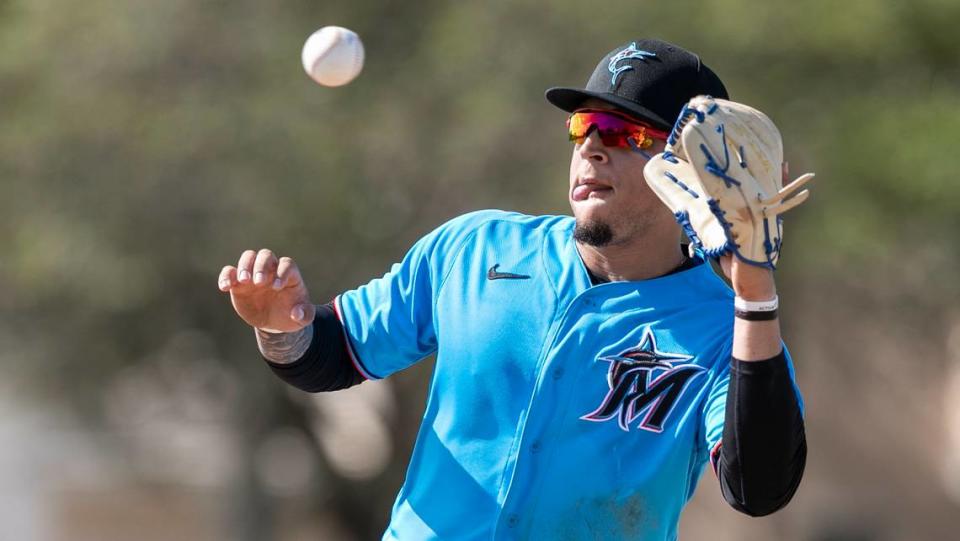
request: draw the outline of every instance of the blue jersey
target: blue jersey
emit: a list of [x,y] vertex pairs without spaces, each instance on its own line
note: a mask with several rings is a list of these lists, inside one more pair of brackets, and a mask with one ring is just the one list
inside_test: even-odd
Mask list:
[[405,482],[395,503],[385,540],[594,539],[675,540],[679,516],[722,434],[732,341],[733,293],[703,260],[692,268],[650,280],[593,285],[572,238],[572,217],[534,217],[498,211],[481,211],[452,220],[420,240],[384,277],[342,295],[335,301],[357,368],[370,379],[381,379],[431,354],[438,355],[425,413]]

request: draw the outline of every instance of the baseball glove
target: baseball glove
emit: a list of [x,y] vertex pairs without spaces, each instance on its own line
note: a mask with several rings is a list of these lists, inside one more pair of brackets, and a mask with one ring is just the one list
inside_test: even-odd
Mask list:
[[773,269],[779,258],[782,241],[782,221],[779,215],[807,200],[809,190],[796,191],[814,176],[811,172],[782,187],[783,142],[777,128],[766,115],[746,105],[699,95],[685,105],[668,139],[665,151],[653,157],[644,168],[645,179],[656,194],[670,208],[692,244],[710,258],[732,253],[745,262]]

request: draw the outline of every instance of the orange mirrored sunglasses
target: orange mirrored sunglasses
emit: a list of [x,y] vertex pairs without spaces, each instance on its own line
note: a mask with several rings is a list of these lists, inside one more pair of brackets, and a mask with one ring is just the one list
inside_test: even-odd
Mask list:
[[653,143],[653,139],[667,140],[668,133],[642,124],[625,115],[616,112],[605,110],[581,110],[573,113],[567,120],[566,124],[568,131],[569,139],[579,145],[588,137],[594,126],[604,146],[638,149],[648,149]]

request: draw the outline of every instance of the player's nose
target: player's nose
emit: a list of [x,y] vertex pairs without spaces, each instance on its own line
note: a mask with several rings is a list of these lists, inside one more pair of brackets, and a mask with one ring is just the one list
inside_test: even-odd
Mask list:
[[582,159],[597,163],[605,163],[609,161],[609,156],[606,148],[603,144],[596,130],[592,130],[577,149]]

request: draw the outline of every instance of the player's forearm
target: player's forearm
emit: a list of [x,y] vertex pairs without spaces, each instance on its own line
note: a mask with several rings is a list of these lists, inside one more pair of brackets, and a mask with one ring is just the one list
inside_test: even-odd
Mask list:
[[806,457],[806,444],[803,418],[785,354],[782,349],[777,355],[766,360],[748,362],[732,358],[722,443],[714,459],[717,473],[724,497],[735,509],[753,516],[762,516],[776,511],[788,503],[799,485],[804,469]]
[[255,329],[258,347],[263,357],[272,362],[279,364],[290,364],[300,359],[309,348],[313,335],[312,324],[300,330],[289,333],[272,333],[259,329]]
[[352,362],[344,337],[344,329],[332,306],[328,305],[317,306],[315,317],[311,325],[295,333],[272,334],[257,330],[257,337],[261,353],[274,373],[288,384],[308,392],[321,392],[338,390],[361,383],[364,379]]
[[735,317],[733,339],[733,356],[738,359],[749,362],[774,358],[782,349],[782,344],[779,321],[775,319],[767,321],[751,321]]
[[732,284],[736,294],[733,342],[733,357],[745,361],[754,361],[774,358],[781,350],[781,338],[778,314],[778,299],[774,276],[771,270],[754,266],[735,260],[732,264]]

